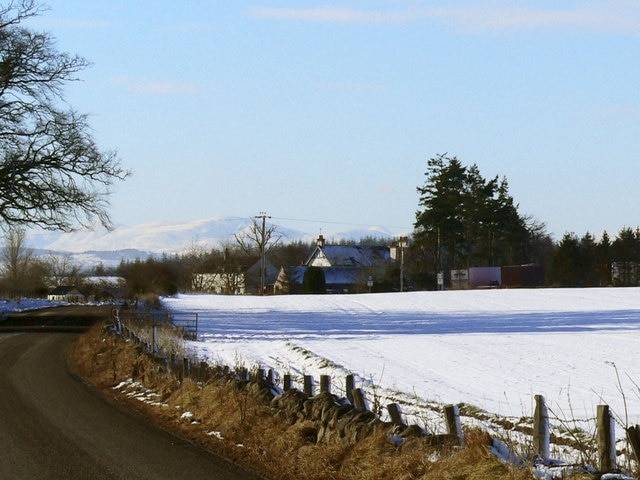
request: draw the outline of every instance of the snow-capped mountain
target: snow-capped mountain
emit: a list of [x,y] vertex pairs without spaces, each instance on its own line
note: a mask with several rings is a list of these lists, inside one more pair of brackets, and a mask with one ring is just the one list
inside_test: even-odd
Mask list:
[[234,234],[248,227],[251,223],[250,219],[233,217],[216,218],[184,223],[171,223],[155,222],[132,226],[117,226],[111,230],[100,227],[93,230],[84,230],[68,233],[42,232],[29,235],[32,245],[38,248],[75,253],[90,251],[113,251],[131,249],[152,253],[173,253],[180,252],[195,244],[205,247],[212,247],[221,242],[233,238]]
[[[144,259],[154,255],[180,253],[196,247],[206,249],[216,248],[229,242],[235,243],[234,235],[248,231],[252,224],[252,218],[232,217],[216,217],[197,221],[178,223],[153,222],[134,226],[117,226],[111,230],[100,227],[68,233],[41,231],[29,231],[27,235],[27,245],[34,249],[37,255],[58,254],[69,255],[76,263],[90,267],[101,263],[107,266],[115,266],[122,260]],[[393,234],[379,227],[373,227],[331,234],[325,234],[325,238],[333,240],[348,239],[356,240],[367,237],[393,238]],[[289,228],[276,224],[276,230],[284,242],[301,241],[314,241],[317,235]]]

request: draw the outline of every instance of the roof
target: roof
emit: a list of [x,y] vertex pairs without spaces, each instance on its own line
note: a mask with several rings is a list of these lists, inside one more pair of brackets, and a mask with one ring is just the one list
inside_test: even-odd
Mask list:
[[50,295],[57,295],[82,294],[76,287],[72,286],[68,286],[64,285],[65,286],[58,286],[53,289],[49,294]]
[[[269,260],[265,259],[264,267],[265,281],[267,284],[271,284],[275,282],[277,278],[279,273],[279,269],[272,264]],[[248,268],[245,273],[250,274],[260,275],[260,271],[262,264],[259,258],[255,263]]]
[[325,277],[325,285],[353,285],[366,281],[367,277],[362,270],[351,267],[334,267],[323,269]]
[[[360,269],[352,267],[326,267],[328,268],[321,268],[325,278],[325,283],[328,285],[349,285],[361,283],[367,279],[367,274]],[[293,267],[283,267],[283,269],[291,283],[301,285],[304,279],[304,274],[309,267],[305,266],[295,266]]]
[[304,279],[304,275],[308,267],[306,266],[288,266],[286,267],[282,267],[287,277],[291,283],[301,285]]
[[84,278],[84,282],[89,283],[93,285],[104,286],[119,286],[127,282],[123,277],[117,276],[91,276]]
[[370,267],[377,266],[389,263],[390,259],[390,251],[389,247],[381,246],[361,246],[339,245],[327,245],[323,246],[318,246],[306,263],[307,266],[342,267]]

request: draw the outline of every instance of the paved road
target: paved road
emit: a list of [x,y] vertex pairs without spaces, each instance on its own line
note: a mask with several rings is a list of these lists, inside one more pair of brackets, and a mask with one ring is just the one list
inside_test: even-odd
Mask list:
[[123,479],[176,480],[180,479],[255,480],[258,478],[242,472],[231,464],[148,424],[103,400],[66,371],[65,351],[77,335],[72,333],[0,333],[0,480],[19,479],[80,479]]
[[12,312],[4,315],[0,322],[0,332],[17,331],[72,331],[76,332],[83,331],[94,323],[112,318],[112,306],[76,305],[68,305],[39,309],[34,311]]

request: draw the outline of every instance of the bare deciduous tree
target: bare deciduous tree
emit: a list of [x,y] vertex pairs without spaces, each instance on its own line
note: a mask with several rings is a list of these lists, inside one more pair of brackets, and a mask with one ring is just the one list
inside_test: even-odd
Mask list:
[[122,169],[115,151],[101,152],[93,140],[86,116],[75,111],[64,102],[63,87],[66,83],[77,80],[77,74],[90,64],[82,57],[57,51],[53,37],[47,33],[34,32],[23,25],[24,21],[43,12],[35,0],[10,1],[6,6],[0,5],[0,220],[5,226],[35,225],[49,229],[71,230],[79,225],[89,225],[97,220],[108,226],[110,221],[107,211],[110,188],[116,180],[124,180],[130,173]]
[[78,286],[81,280],[80,267],[74,264],[71,259],[70,255],[58,255],[52,254],[43,262],[48,272],[48,278],[50,283],[55,286],[70,285]]
[[[261,258],[261,265],[259,273],[260,277],[260,295],[264,293],[265,258],[270,249],[277,245],[282,238],[282,235],[278,234],[276,225],[267,225],[265,220],[268,218],[264,213],[259,216],[252,218],[252,224],[246,229],[239,233],[234,234],[236,241],[242,250],[247,254],[253,254],[258,253]],[[262,221],[258,222],[259,217]]]
[[235,239],[238,245],[244,253],[248,255],[255,254],[259,254],[263,252],[267,253],[272,248],[279,243],[283,236],[277,233],[277,226],[272,224],[261,223],[254,217],[250,226],[240,232],[235,234]]
[[1,268],[3,280],[10,290],[10,294],[14,297],[27,287],[29,272],[32,260],[33,250],[26,246],[26,233],[24,229],[11,229],[6,235],[5,240],[5,244],[2,249],[0,258],[2,263]]

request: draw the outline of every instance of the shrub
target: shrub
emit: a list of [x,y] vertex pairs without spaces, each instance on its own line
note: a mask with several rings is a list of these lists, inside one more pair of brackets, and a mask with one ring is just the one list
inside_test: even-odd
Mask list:
[[324,272],[322,268],[318,267],[308,267],[304,273],[303,282],[303,292],[309,294],[322,294],[326,292],[326,282]]

